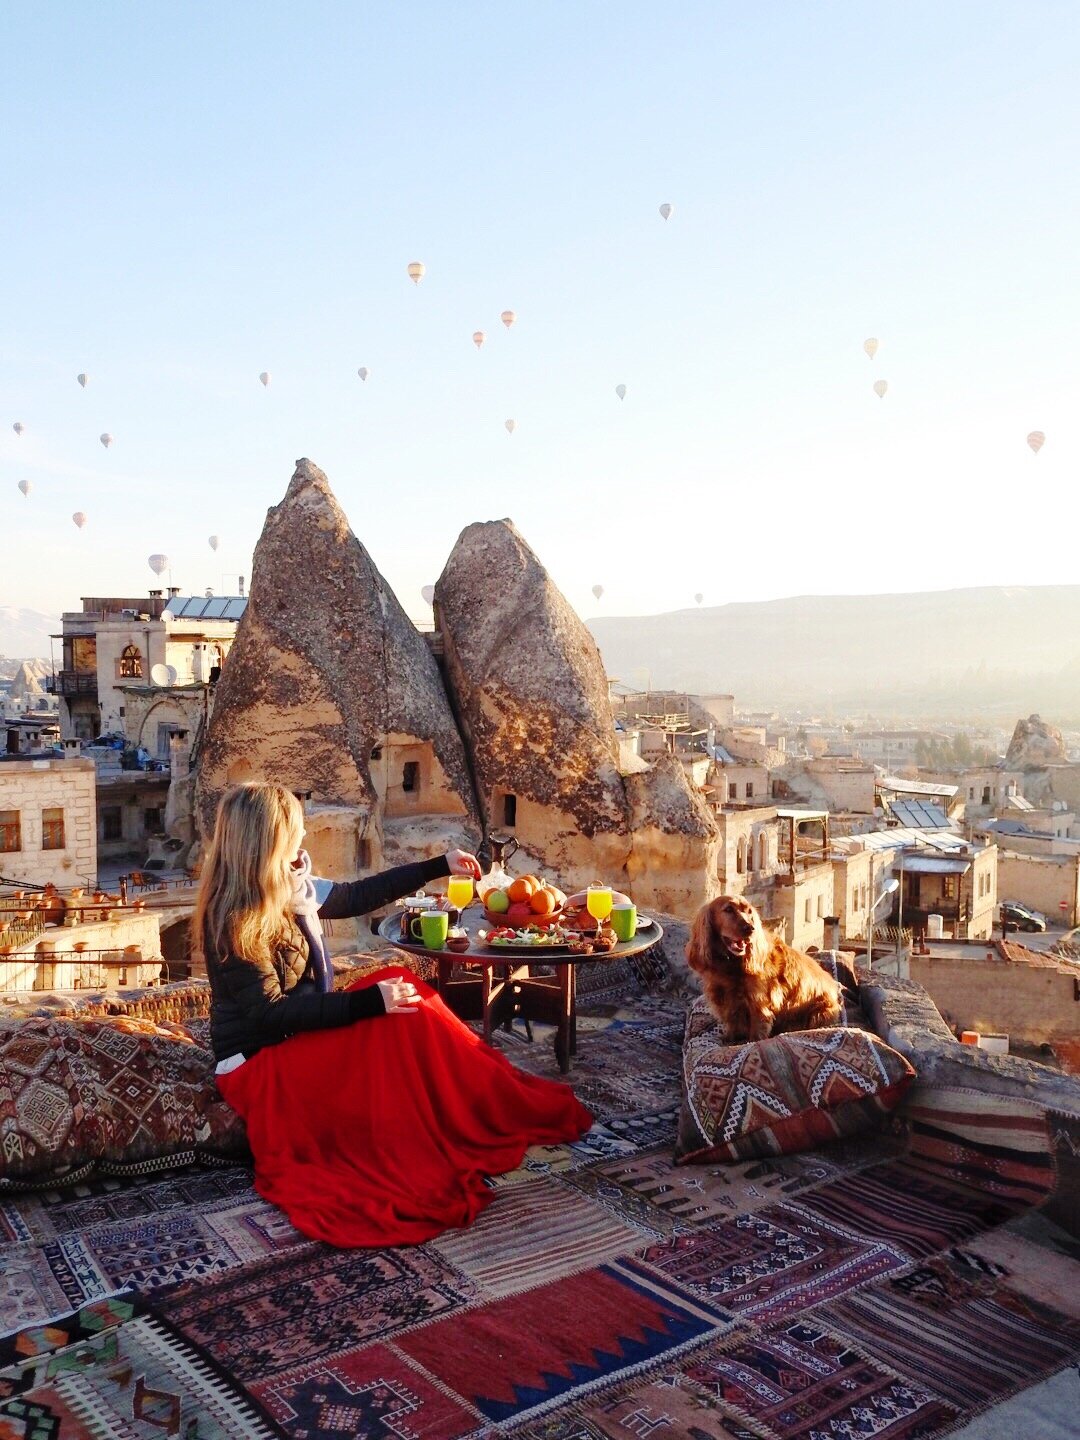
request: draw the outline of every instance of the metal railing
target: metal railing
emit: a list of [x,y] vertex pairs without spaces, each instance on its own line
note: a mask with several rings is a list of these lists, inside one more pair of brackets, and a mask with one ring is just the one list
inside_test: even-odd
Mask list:
[[66,697],[82,695],[97,695],[97,673],[87,673],[70,670],[61,670],[47,685],[47,692]]

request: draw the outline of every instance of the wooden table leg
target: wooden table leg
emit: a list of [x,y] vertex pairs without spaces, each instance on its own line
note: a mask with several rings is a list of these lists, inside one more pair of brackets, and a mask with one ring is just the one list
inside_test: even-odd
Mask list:
[[555,1042],[555,1052],[561,1073],[568,1073],[570,1069],[570,1061],[575,1047],[576,1037],[574,1033],[574,1003],[575,997],[574,966],[566,963],[556,965],[559,998],[558,1025]]
[[437,993],[445,1000],[452,971],[452,961],[440,956],[437,961]]

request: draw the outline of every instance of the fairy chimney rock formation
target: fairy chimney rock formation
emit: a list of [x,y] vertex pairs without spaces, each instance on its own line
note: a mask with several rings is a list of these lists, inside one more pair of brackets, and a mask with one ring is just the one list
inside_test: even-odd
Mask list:
[[715,892],[717,829],[707,811],[692,794],[680,765],[636,777],[631,788],[620,774],[618,750],[603,664],[594,640],[511,521],[473,523],[462,532],[435,587],[436,612],[444,646],[446,675],[472,757],[480,805],[490,831],[512,830],[540,866],[573,888],[600,877],[625,886],[637,877],[636,895],[658,905],[670,894],[693,893],[696,904]]
[[1013,769],[1040,768],[1047,765],[1066,763],[1068,755],[1061,731],[1056,727],[1042,720],[1039,715],[1032,715],[1026,719],[1018,719],[1005,759],[1005,767]]
[[210,833],[218,798],[231,785],[247,779],[272,780],[308,798],[308,841],[317,869],[334,879],[479,839],[479,827],[468,764],[435,660],[344,516],[321,469],[301,458],[282,502],[270,509],[255,553],[248,605],[217,686],[214,710],[198,763],[197,805],[202,835]]

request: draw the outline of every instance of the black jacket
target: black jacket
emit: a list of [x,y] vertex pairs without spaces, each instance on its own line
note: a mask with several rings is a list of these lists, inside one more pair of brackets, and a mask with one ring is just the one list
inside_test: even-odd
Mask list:
[[[376,986],[360,991],[322,993],[309,984],[299,985],[309,960],[307,945],[295,924],[276,949],[272,962],[257,962],[234,956],[206,956],[211,992],[211,1042],[217,1060],[239,1053],[250,1056],[264,1046],[279,1042],[298,1032],[346,1025],[357,1019],[383,1013],[382,998]],[[435,879],[450,873],[444,856],[432,860],[401,866],[356,882],[334,884],[318,913],[322,919],[355,917],[379,908]]]

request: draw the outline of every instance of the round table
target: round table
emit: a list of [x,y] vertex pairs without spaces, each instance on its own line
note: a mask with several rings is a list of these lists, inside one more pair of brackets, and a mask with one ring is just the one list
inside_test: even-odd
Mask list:
[[[471,938],[468,951],[433,950],[414,940],[405,941],[400,938],[401,910],[392,911],[379,925],[379,936],[401,949],[438,963],[437,990],[442,999],[459,1018],[469,1020],[482,1019],[484,1039],[490,1043],[493,1030],[500,1025],[508,1028],[515,1016],[556,1024],[555,1051],[561,1073],[567,1073],[576,1047],[576,968],[583,964],[600,964],[646,951],[663,937],[663,928],[654,920],[639,929],[633,940],[617,943],[611,951],[595,955],[533,951],[513,952],[481,945],[475,936],[480,928],[493,928],[476,902],[462,913],[460,924]],[[554,971],[549,975],[533,975],[535,966]],[[472,973],[454,976],[455,966]]]

